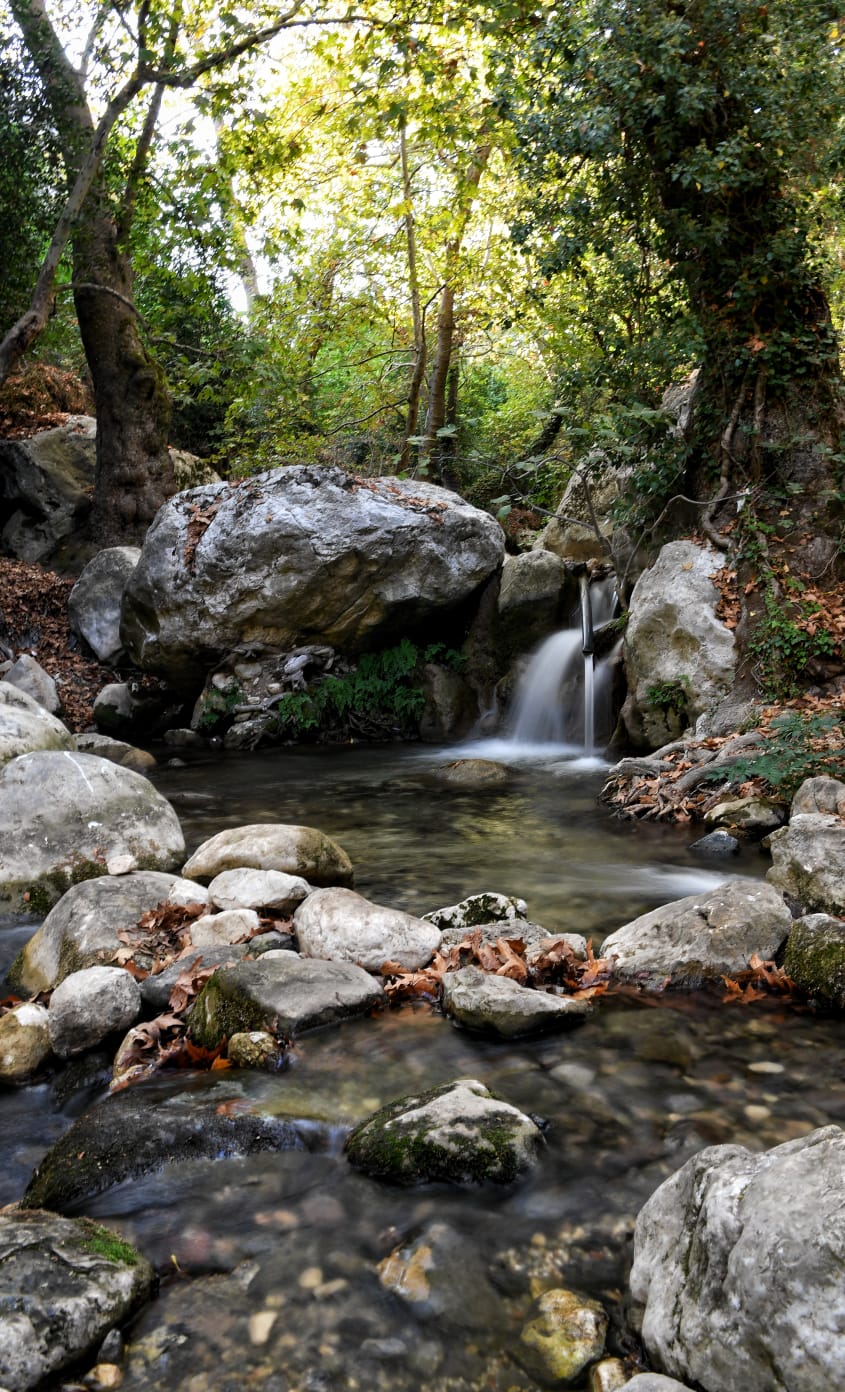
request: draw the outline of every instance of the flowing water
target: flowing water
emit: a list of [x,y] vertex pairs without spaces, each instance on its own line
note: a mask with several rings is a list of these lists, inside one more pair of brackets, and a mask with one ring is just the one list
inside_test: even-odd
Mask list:
[[[462,1033],[422,1004],[302,1037],[283,1072],[167,1075],[139,1086],[153,1108],[177,1092],[225,1109],[247,1108],[305,1118],[309,1149],[185,1164],[119,1186],[84,1205],[82,1210],[118,1229],[153,1260],[162,1275],[160,1294],[130,1329],[122,1388],[189,1392],[327,1392],[331,1389],[448,1392],[534,1388],[508,1353],[533,1289],[569,1285],[601,1300],[611,1314],[610,1347],[625,1354],[637,1352],[625,1327],[623,1295],[635,1214],[662,1179],[702,1146],[730,1141],[761,1149],[845,1116],[841,1067],[842,1024],[770,1002],[744,1007],[684,996],[651,999],[607,996],[582,1028],[540,1040],[499,1042]],[[190,846],[223,827],[268,819],[317,825],[340,841],[355,861],[357,889],[373,899],[420,913],[487,888],[523,896],[534,919],[551,930],[578,930],[596,939],[656,903],[708,888],[726,876],[697,860],[680,829],[621,826],[595,803],[602,775],[596,761],[559,757],[516,761],[504,786],[471,792],[438,783],[435,767],[456,754],[397,747],[382,750],[283,750],[161,769],[155,781],[179,810]],[[385,1101],[462,1076],[478,1077],[502,1097],[547,1122],[545,1151],[536,1170],[509,1190],[391,1189],[352,1172],[341,1152],[347,1128]],[[44,1150],[105,1088],[104,1062],[91,1057],[34,1088],[6,1092],[0,1103],[6,1136],[15,1138],[0,1184],[0,1200],[15,1200]],[[418,1239],[429,1249],[417,1261],[417,1307],[380,1284],[378,1264],[402,1241]],[[729,872],[761,876],[767,861],[749,851]],[[30,930],[8,921],[3,936],[5,958]]]

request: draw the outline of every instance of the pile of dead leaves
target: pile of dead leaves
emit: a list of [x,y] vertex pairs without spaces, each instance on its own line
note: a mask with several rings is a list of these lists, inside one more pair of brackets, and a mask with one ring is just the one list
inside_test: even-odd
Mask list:
[[382,968],[388,1002],[393,1005],[417,998],[439,1003],[443,979],[447,973],[468,966],[474,966],[487,973],[512,979],[521,985],[552,993],[587,999],[607,991],[611,975],[610,960],[595,958],[589,943],[585,960],[579,959],[569,944],[554,936],[542,940],[528,959],[525,942],[519,937],[501,937],[492,942],[483,940],[481,929],[475,929],[459,943],[436,953],[428,967],[416,972],[405,971],[397,962],[386,962]]
[[0,557],[0,657],[14,659],[25,653],[33,656],[56,682],[61,702],[60,716],[70,729],[76,732],[93,727],[92,709],[95,697],[104,686],[115,679],[114,671],[83,655],[70,631],[67,610],[68,597],[75,580],[17,559]]
[[73,373],[49,364],[35,361],[11,373],[0,389],[0,435],[6,438],[23,438],[42,430],[65,424],[68,414],[93,414],[93,399],[89,386]]
[[804,997],[795,984],[774,961],[761,959],[758,954],[753,954],[749,960],[749,967],[734,978],[722,977],[726,991],[723,1002],[747,1005],[777,995],[788,998],[794,1005],[803,1003]]

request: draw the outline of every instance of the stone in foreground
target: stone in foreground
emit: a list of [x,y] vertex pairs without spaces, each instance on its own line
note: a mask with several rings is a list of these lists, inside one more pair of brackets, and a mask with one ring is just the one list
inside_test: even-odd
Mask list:
[[311,827],[271,823],[259,823],[228,829],[218,833],[202,843],[184,866],[183,873],[187,878],[208,882],[226,871],[248,868],[279,871],[289,875],[300,876],[313,886],[341,885],[350,886],[353,880],[353,867],[349,858],[339,845],[321,831]]
[[599,1303],[568,1289],[551,1289],[539,1296],[530,1307],[513,1352],[517,1361],[544,1385],[552,1388],[565,1386],[578,1378],[591,1362],[599,1358],[604,1351],[608,1317]]
[[487,973],[471,966],[447,974],[443,980],[443,1003],[446,1013],[467,1029],[512,1038],[564,1028],[582,1021],[592,1010],[589,1000],[551,994],[526,987],[507,977]]
[[693,989],[708,983],[720,984],[722,977],[745,970],[753,954],[767,960],[773,958],[790,932],[792,919],[781,895],[769,885],[735,879],[707,893],[687,897],[662,906],[630,922],[611,934],[602,944],[601,956],[617,958],[613,965],[615,978],[653,990],[667,987]]
[[[9,982],[17,992],[31,994],[53,989],[70,974],[91,966],[112,964],[117,953],[127,945],[117,936],[121,930],[134,928],[141,916],[165,900],[177,903],[204,902],[205,890],[170,873],[154,871],[140,871],[115,877],[105,875],[72,886],[49,913],[41,926],[19,953],[9,973]],[[135,957],[147,968],[151,965],[152,957],[140,947]]]
[[351,963],[304,959],[292,952],[266,953],[259,959],[216,971],[206,984],[192,1009],[189,1019],[191,1036],[203,1047],[212,1048],[236,1033],[266,1030],[278,1037],[288,1038],[307,1030],[338,1023],[347,1018],[366,1013],[383,999],[383,989],[370,974]]
[[534,1120],[507,1103],[495,1098],[481,1082],[471,1079],[462,1079],[422,1094],[401,1098],[385,1106],[351,1132],[346,1148],[351,1165],[372,1177],[403,1185],[440,1181],[461,1185],[491,1182],[508,1184],[533,1165],[544,1139]]
[[110,858],[131,855],[139,869],[168,871],[180,864],[184,856],[184,840],[178,819],[172,807],[142,775],[95,756],[67,750],[30,753],[19,757],[0,770],[0,907],[46,912],[72,884],[104,874]]
[[357,963],[369,971],[379,972],[387,961],[397,962],[408,971],[418,970],[429,962],[441,943],[440,928],[402,911],[374,904],[353,891],[340,888],[327,888],[312,893],[294,913],[294,927],[302,956]]
[[845,1355],[845,1325],[842,1318],[843,1271],[845,1267],[845,1131],[831,1125],[757,1155],[735,1144],[706,1148],[654,1192],[638,1216],[630,1287],[638,1309],[634,1311],[650,1360],[666,1373],[714,1392],[814,1392],[841,1387]]
[[796,898],[807,912],[821,912],[841,916],[845,915],[845,823],[838,816],[815,813],[800,813],[792,816],[789,825],[770,835],[768,843],[772,858],[772,866],[767,875],[767,880],[778,889]]
[[26,1392],[87,1354],[93,1354],[109,1330],[124,1321],[152,1292],[154,1277],[151,1265],[113,1233],[85,1219],[69,1219],[38,1211],[0,1214],[0,1385],[9,1392]]

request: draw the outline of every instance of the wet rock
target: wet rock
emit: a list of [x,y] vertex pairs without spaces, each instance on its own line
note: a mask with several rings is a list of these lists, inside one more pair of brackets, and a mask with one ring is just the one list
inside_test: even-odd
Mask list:
[[689,849],[699,855],[711,858],[721,858],[736,855],[740,849],[740,842],[727,831],[720,829],[711,832],[692,843]]
[[118,967],[94,966],[67,975],[52,994],[48,1013],[51,1046],[58,1057],[67,1058],[91,1048],[116,1031],[127,1029],[140,1014],[141,996],[138,984],[128,972]]
[[265,1030],[283,1037],[291,1037],[306,1030],[340,1022],[347,1018],[365,1013],[383,998],[382,987],[365,970],[350,963],[304,959],[293,952],[264,954],[261,959],[216,971],[206,984],[189,1016],[191,1036],[202,1045],[210,1049],[234,1033]]
[[666,904],[636,919],[611,934],[602,945],[601,956],[615,957],[614,972],[617,979],[657,989],[667,986],[690,989],[746,969],[751,956],[757,954],[765,959],[773,958],[788,935],[793,920],[780,894],[769,885],[735,879],[703,895],[694,895]]
[[[112,963],[116,953],[127,945],[117,936],[121,930],[135,927],[142,915],[168,899],[176,903],[201,902],[205,892],[204,887],[181,880],[176,874],[153,871],[140,871],[116,877],[104,876],[72,886],[49,913],[42,925],[20,952],[9,973],[9,980],[15,991],[31,994],[53,989],[69,974],[87,967]],[[144,962],[142,950],[139,955],[143,965],[149,965],[151,959]]]
[[421,683],[424,696],[424,704],[419,724],[419,739],[429,743],[451,743],[466,738],[479,716],[478,697],[467,678],[460,673],[435,663],[425,663]]
[[514,1349],[516,1360],[546,1387],[562,1387],[573,1382],[585,1371],[586,1367],[603,1353],[608,1317],[601,1305],[568,1289],[554,1289],[546,1292],[533,1302]]
[[31,655],[24,653],[9,668],[5,674],[4,681],[29,695],[39,706],[54,715],[61,705],[55,681]]
[[80,752],[89,753],[142,773],[156,767],[158,762],[154,755],[127,742],[96,732],[85,732],[75,736],[76,747]]
[[825,914],[812,914],[794,922],[787,943],[783,965],[785,973],[801,991],[824,1004],[840,1010],[845,1009],[845,920]]
[[773,862],[766,879],[779,889],[795,898],[809,912],[817,911],[840,916],[845,915],[845,823],[837,816],[807,813],[793,815],[788,825],[770,836],[768,843]]
[[358,963],[369,971],[379,972],[387,961],[397,962],[407,970],[418,970],[431,960],[441,941],[441,931],[433,925],[402,911],[374,904],[351,890],[340,888],[328,888],[314,891],[294,913],[294,927],[302,956]]
[[845,1134],[839,1127],[827,1127],[759,1154],[735,1145],[712,1147],[699,1152],[653,1194],[637,1218],[631,1292],[637,1305],[633,1313],[650,1359],[667,1374],[711,1389],[742,1388],[744,1392],[812,1392],[839,1385],[845,1360],[845,1332],[840,1315],[845,1242]]
[[641,575],[631,596],[624,652],[629,692],[622,710],[622,721],[635,748],[658,749],[678,736],[708,710],[716,706],[732,686],[735,666],[735,641],[733,632],[715,615],[720,595],[712,578],[725,562],[722,552],[685,540],[665,544],[653,566]]
[[472,789],[503,785],[510,780],[510,770],[504,765],[490,760],[478,758],[468,758],[454,761],[433,770],[433,775],[438,781]]
[[467,930],[476,926],[497,923],[509,924],[527,919],[527,904],[523,899],[494,892],[487,892],[468,897],[457,904],[434,910],[422,916],[425,921],[430,922],[442,930],[452,929]]
[[13,1083],[25,1081],[37,1073],[50,1058],[51,1052],[47,1010],[44,1006],[31,1002],[23,1002],[10,1010],[0,1018],[0,1082]]
[[[358,487],[341,468],[294,465],[251,477],[234,487],[222,484],[176,495],[159,512],[144,541],[141,559],[124,596],[122,633],[134,661],[145,670],[154,670],[180,681],[202,678],[218,659],[246,641],[256,656],[316,641],[346,652],[386,646],[424,621],[462,604],[500,566],[505,541],[497,521],[454,494],[418,480],[375,478]],[[213,510],[213,519],[185,560],[195,507]]]
[[735,831],[748,838],[759,839],[784,825],[788,818],[788,806],[776,800],[759,797],[748,797],[721,802],[707,812],[704,819],[706,825]]
[[293,913],[296,908],[312,891],[312,886],[300,876],[288,874],[277,870],[237,869],[225,871],[213,878],[208,887],[209,902],[221,910],[242,909],[265,909],[286,916]]
[[461,1232],[445,1222],[431,1222],[421,1233],[392,1251],[378,1266],[379,1281],[384,1288],[400,1298],[421,1319],[435,1319],[446,1326],[454,1325],[463,1330],[488,1330],[504,1317],[501,1301],[489,1281],[485,1265]]
[[543,1139],[536,1122],[509,1104],[493,1097],[483,1084],[473,1079],[462,1079],[418,1095],[401,1098],[385,1106],[351,1132],[345,1148],[351,1164],[372,1177],[401,1184],[443,1181],[458,1184],[491,1182],[509,1183],[534,1164]]
[[72,631],[85,641],[100,663],[115,664],[124,650],[119,631],[122,595],[129,577],[140,559],[140,547],[119,546],[106,548],[98,552],[83,569],[68,598],[68,615]]
[[227,1056],[233,1067],[256,1069],[275,1069],[279,1067],[284,1057],[284,1050],[273,1036],[263,1031],[235,1033],[228,1041]]
[[574,580],[561,558],[550,550],[537,550],[506,557],[503,564],[493,632],[493,639],[500,662],[505,667],[517,656],[531,651],[557,628],[574,598]]
[[195,953],[189,953],[173,962],[161,972],[147,977],[140,984],[144,1010],[155,1014],[163,1012],[167,1009],[171,992],[178,978],[186,972],[196,971],[201,968],[233,965],[247,957],[257,957],[269,951],[291,950],[290,939],[279,933],[271,932],[251,938],[247,943],[221,944],[199,947]]
[[834,815],[845,818],[845,783],[832,777],[819,776],[805,780],[798,789],[793,798],[789,815],[810,814]]
[[2,679],[0,683],[0,766],[21,755],[39,750],[69,750],[74,748],[74,737],[61,722],[26,692]]
[[46,912],[72,884],[104,874],[107,860],[116,855],[132,854],[139,868],[166,871],[181,863],[184,853],[184,840],[178,818],[169,804],[144,776],[100,758],[67,750],[25,754],[0,769],[0,905],[19,910],[26,902],[34,912]]
[[70,1220],[45,1212],[20,1213],[0,1214],[0,1382],[8,1392],[26,1392],[87,1354],[92,1355],[110,1328],[126,1319],[153,1292],[154,1274],[149,1263],[115,1234],[85,1219]]
[[48,1152],[33,1174],[22,1201],[24,1209],[45,1207],[62,1213],[130,1178],[153,1172],[166,1164],[260,1152],[306,1148],[303,1130],[292,1121],[244,1111],[242,1094],[229,1083],[199,1091],[189,1086],[168,1095],[160,1088],[149,1089],[142,1083],[97,1103],[75,1122]]
[[443,1003],[446,1013],[466,1028],[509,1038],[561,1029],[582,1021],[592,1010],[589,1000],[553,995],[526,987],[506,977],[489,974],[470,966],[447,974],[443,980]]
[[244,941],[260,930],[260,920],[257,913],[250,909],[233,909],[214,914],[203,915],[191,925],[190,936],[192,945],[197,947],[218,945],[222,943],[232,944]]
[[208,748],[208,743],[202,734],[190,728],[171,727],[164,732],[164,741],[167,746],[177,749],[187,749],[204,750]]
[[314,886],[340,885],[349,887],[353,880],[352,862],[339,845],[321,831],[310,827],[271,823],[261,823],[223,830],[202,843],[183,867],[183,875],[205,882],[210,881],[224,871],[246,868],[277,871],[301,877]]

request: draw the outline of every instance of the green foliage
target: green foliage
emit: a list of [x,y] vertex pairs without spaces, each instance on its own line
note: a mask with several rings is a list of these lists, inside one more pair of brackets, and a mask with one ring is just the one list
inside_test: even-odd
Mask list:
[[681,713],[685,711],[690,692],[690,684],[689,679],[685,674],[678,678],[657,683],[648,688],[646,694],[647,704],[654,709],[665,711],[675,710]]
[[[760,779],[785,797],[791,797],[805,779],[818,775],[845,778],[845,748],[842,743],[845,732],[840,718],[825,714],[812,714],[792,711],[773,719],[765,752],[738,760],[730,769],[730,782],[737,786],[751,779]],[[713,770],[713,777],[723,779],[726,771],[722,768]]]
[[407,736],[415,732],[424,707],[425,697],[420,681],[422,663],[433,662],[459,671],[464,659],[461,654],[439,642],[422,650],[404,638],[395,648],[362,655],[355,670],[342,677],[326,677],[306,692],[289,693],[281,697],[277,707],[279,731],[285,738],[296,739],[333,729],[355,729],[363,720],[371,732],[380,729],[385,736],[399,733]]
[[833,656],[837,647],[829,631],[815,622],[822,607],[815,601],[805,603],[796,598],[787,603],[777,596],[768,576],[762,596],[763,614],[755,614],[757,625],[748,643],[748,649],[755,662],[755,672],[765,696],[773,700],[788,699],[800,694],[800,681],[813,658]]

